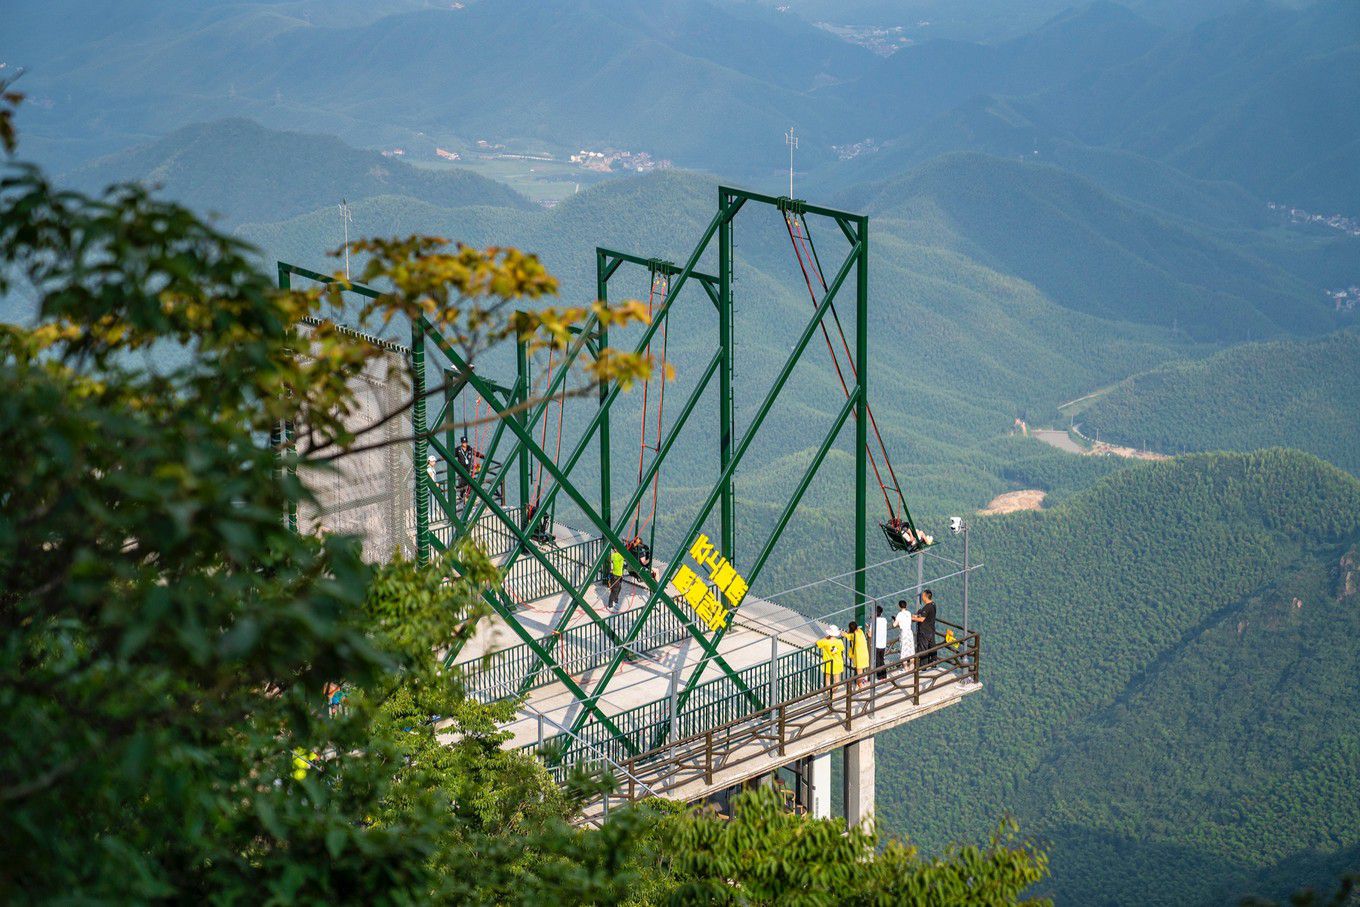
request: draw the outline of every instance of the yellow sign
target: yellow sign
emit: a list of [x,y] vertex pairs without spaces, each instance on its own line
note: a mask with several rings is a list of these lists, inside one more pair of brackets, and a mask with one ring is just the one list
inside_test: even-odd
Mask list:
[[[689,551],[690,557],[708,572],[709,581],[720,590],[733,611],[738,607],[748,590],[747,583],[726,558],[719,554],[706,535],[699,534]],[[678,569],[673,581],[676,588],[710,629],[715,631],[725,626],[732,612],[710,590],[698,573],[683,563]]]

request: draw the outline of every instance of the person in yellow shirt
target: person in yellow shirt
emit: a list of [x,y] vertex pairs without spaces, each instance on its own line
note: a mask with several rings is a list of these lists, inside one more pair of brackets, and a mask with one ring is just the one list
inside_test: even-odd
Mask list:
[[829,624],[825,637],[817,641],[816,645],[821,654],[824,674],[830,697],[830,689],[842,676],[845,666],[845,645],[836,626]]
[[868,682],[867,670],[870,664],[868,643],[863,631],[855,622],[851,621],[845,634],[845,640],[847,655],[852,671],[852,676],[857,676],[856,689],[862,689]]

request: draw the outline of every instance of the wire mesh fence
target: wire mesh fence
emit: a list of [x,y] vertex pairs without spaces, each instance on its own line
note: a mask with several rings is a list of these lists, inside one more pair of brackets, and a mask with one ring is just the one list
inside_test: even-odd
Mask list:
[[349,384],[355,395],[353,409],[345,419],[346,427],[359,437],[356,451],[345,454],[326,467],[307,468],[298,475],[313,498],[298,507],[298,529],[306,534],[319,532],[360,536],[365,559],[371,562],[385,561],[398,551],[413,558],[415,518],[412,446],[409,420],[399,416],[409,399],[410,386],[405,351],[398,346],[371,338],[377,353]]

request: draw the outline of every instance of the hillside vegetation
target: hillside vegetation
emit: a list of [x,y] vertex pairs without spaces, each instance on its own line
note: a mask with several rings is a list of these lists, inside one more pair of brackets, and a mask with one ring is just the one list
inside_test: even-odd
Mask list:
[[[1208,454],[1125,468],[1052,509],[975,520],[975,546],[987,564],[975,582],[973,620],[983,629],[985,692],[937,720],[880,739],[880,816],[929,846],[979,834],[997,812],[1008,811],[1050,843],[1054,868],[1052,892],[1070,904],[1209,904],[1235,899],[1270,877],[1323,885],[1360,854],[1360,636],[1360,602],[1355,544],[1360,540],[1360,481],[1304,453],[1274,450],[1251,454]],[[942,594],[942,617],[958,620],[958,590]]]
[[335,207],[343,199],[355,200],[382,195],[401,195],[445,208],[482,204],[524,211],[531,203],[502,184],[460,169],[430,170],[349,146],[332,136],[272,130],[246,119],[230,119],[184,127],[158,141],[97,161],[72,173],[68,180],[80,188],[95,192],[114,182],[135,181],[160,187],[164,196],[190,204],[197,210],[218,215],[228,226],[259,218],[262,211],[284,218],[323,208],[336,224],[340,223]]
[[1171,363],[1127,379],[1097,401],[1079,417],[1088,436],[1098,430],[1102,438],[1168,452],[1188,450],[1248,450],[1283,443],[1313,453],[1354,473],[1360,473],[1360,338],[1360,332],[1346,331],[1318,339],[1249,344],[1230,349],[1200,361]]
[[1315,331],[1335,323],[1330,303],[1309,283],[1198,228],[1166,219],[1106,192],[1089,181],[1057,168],[972,154],[943,156],[888,184],[863,186],[846,194],[851,201],[911,240],[954,248],[985,265],[1026,280],[1064,307],[1113,321],[1132,321],[1178,328],[1201,340],[1234,340],[1282,331]]

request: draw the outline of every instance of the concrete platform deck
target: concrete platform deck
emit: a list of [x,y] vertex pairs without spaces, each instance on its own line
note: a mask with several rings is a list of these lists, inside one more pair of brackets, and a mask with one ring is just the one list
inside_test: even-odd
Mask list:
[[[719,652],[735,670],[768,661],[773,657],[807,647],[823,634],[820,625],[785,607],[749,594],[743,601],[730,628],[719,645]],[[623,662],[598,702],[602,711],[609,716],[667,697],[684,683],[703,657],[703,648],[690,636],[641,654],[633,660]],[[583,707],[562,681],[555,681],[531,691],[518,719],[508,726],[513,736],[506,746],[525,746],[557,732],[559,727],[570,727]],[[488,652],[521,644],[521,639],[499,615],[486,619],[456,658],[459,664],[475,661]],[[519,623],[539,641],[545,641],[569,605],[570,595],[564,594],[525,603],[515,611]],[[647,599],[647,588],[627,577],[619,605],[622,612],[641,608]],[[608,588],[593,582],[582,596],[599,614],[607,614]],[[606,668],[605,664],[571,676],[584,689],[590,693]],[[557,529],[559,548],[585,540],[583,534]],[[592,622],[585,610],[578,608],[565,628],[578,627]],[[710,662],[701,680],[718,676],[721,668]],[[666,566],[658,561],[656,568],[659,574]],[[656,613],[666,610],[664,605],[657,605]],[[670,594],[680,599],[673,586]]]

